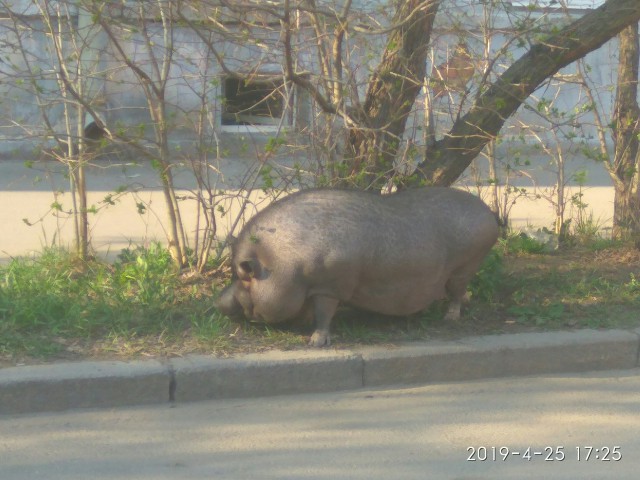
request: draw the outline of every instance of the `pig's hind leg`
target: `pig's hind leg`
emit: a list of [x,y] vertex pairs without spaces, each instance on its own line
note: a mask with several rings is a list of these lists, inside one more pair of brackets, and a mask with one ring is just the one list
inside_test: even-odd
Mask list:
[[465,264],[452,272],[445,286],[446,292],[450,302],[444,318],[448,321],[456,321],[460,319],[462,301],[467,298],[467,287],[482,262],[483,256],[478,260],[474,260]]

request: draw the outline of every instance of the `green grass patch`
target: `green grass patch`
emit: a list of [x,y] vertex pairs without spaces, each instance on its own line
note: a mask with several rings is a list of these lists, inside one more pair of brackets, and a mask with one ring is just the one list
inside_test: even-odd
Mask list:
[[139,248],[124,251],[114,264],[93,261],[81,262],[63,249],[47,249],[39,257],[14,259],[6,266],[0,267],[0,355],[10,356],[23,355],[46,357],[61,351],[72,341],[81,344],[96,342],[122,344],[125,351],[127,342],[144,342],[162,345],[184,336],[185,332],[194,332],[193,336],[199,339],[209,339],[229,330],[229,322],[211,308],[212,289],[206,285],[188,286],[173,265],[169,253],[157,244],[145,249]]
[[[0,268],[0,361],[11,362],[33,359],[60,359],[181,355],[193,352],[221,354],[243,351],[304,348],[313,326],[290,324],[272,326],[229,320],[213,308],[216,286],[225,282],[223,277],[203,276],[177,271],[167,250],[159,245],[124,250],[113,264],[96,261],[81,262],[64,250],[48,249],[34,258],[17,258]],[[344,346],[466,336],[480,334],[568,328],[631,328],[640,325],[640,253],[629,246],[613,242],[582,245],[549,253],[515,239],[498,244],[486,258],[469,287],[470,297],[459,322],[444,322],[447,302],[437,302],[425,312],[410,317],[396,318],[341,308],[333,322],[332,337],[335,346]]]

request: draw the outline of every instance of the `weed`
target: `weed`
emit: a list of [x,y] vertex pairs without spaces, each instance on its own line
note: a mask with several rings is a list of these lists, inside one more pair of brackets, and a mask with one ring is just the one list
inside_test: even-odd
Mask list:
[[178,278],[170,252],[158,243],[153,243],[148,248],[138,247],[133,250],[129,249],[123,250],[115,264],[115,279],[122,288],[121,293],[133,300],[143,305],[153,305],[172,301]]
[[592,239],[600,237],[600,232],[602,231],[604,223],[600,218],[595,219],[593,212],[589,212],[577,216],[573,223],[572,234],[575,237],[582,243],[587,243]]
[[510,306],[506,312],[516,317],[516,321],[521,324],[528,323],[532,323],[539,326],[556,323],[564,317],[565,311],[565,307],[562,303],[552,302],[547,304],[539,305],[526,304],[521,306],[519,305]]
[[503,256],[499,249],[493,248],[485,258],[481,266],[476,275],[472,280],[469,286],[469,290],[473,299],[477,299],[484,302],[492,302],[496,293],[499,288],[504,277],[503,260]]
[[548,248],[546,244],[522,233],[518,233],[514,234],[510,234],[505,238],[498,239],[498,246],[504,254],[516,254],[520,253],[533,254],[537,254],[544,253]]
[[218,312],[215,312],[208,315],[192,315],[190,319],[191,329],[191,333],[200,340],[205,341],[209,341],[214,338],[222,336],[227,334],[231,327],[229,319]]
[[634,273],[630,273],[630,278],[629,282],[625,283],[623,286],[625,293],[638,301],[638,295],[640,295],[640,279],[638,279]]

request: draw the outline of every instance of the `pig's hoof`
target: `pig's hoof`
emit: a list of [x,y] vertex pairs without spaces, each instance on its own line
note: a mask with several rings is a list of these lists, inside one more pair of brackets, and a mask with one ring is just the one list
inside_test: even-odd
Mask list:
[[461,306],[460,302],[451,302],[449,306],[448,310],[444,318],[445,321],[451,321],[456,322],[460,319],[461,311]]
[[319,347],[330,346],[331,343],[329,333],[317,330],[311,335],[308,345],[314,347]]
[[448,322],[457,322],[460,318],[460,313],[458,312],[447,312],[444,317],[444,320]]

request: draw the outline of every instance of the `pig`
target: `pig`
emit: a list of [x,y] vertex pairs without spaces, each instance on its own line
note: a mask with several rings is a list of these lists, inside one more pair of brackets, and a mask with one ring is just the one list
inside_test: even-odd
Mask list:
[[252,218],[231,245],[231,262],[234,280],[221,293],[215,303],[219,311],[231,317],[242,314],[249,319],[272,323],[303,317],[313,319],[316,326],[308,345],[319,347],[330,345],[330,323],[340,303],[387,315],[404,316],[423,311],[434,301],[448,297],[450,301],[445,319],[457,321],[467,285],[498,238],[498,226],[494,214],[478,197],[460,190],[443,187],[421,187],[386,195],[352,190],[314,189],[300,191],[273,203]]

